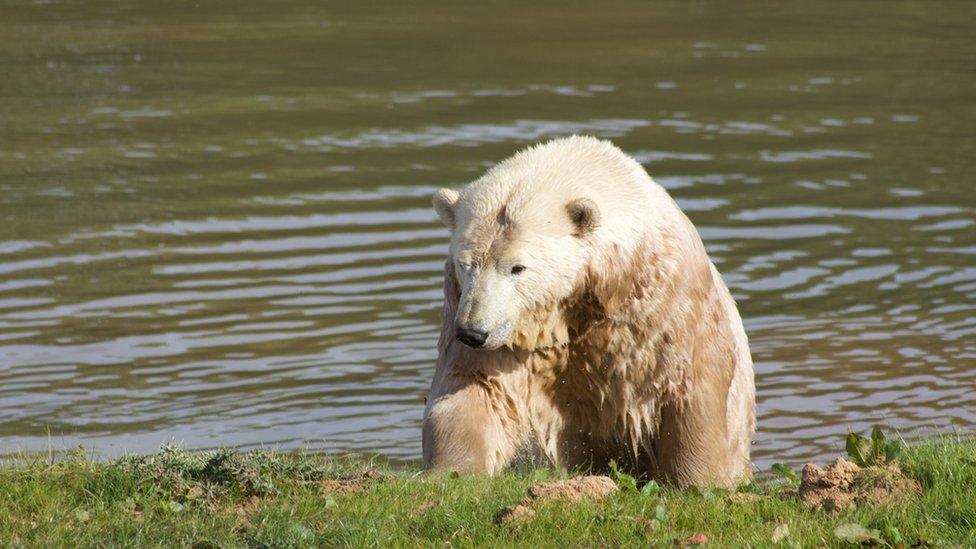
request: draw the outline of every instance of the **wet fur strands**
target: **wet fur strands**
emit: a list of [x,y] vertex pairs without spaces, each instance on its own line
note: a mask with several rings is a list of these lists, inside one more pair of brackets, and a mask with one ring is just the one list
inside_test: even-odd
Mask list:
[[610,143],[587,137],[570,137],[529,148],[500,163],[461,191],[442,189],[434,198],[434,208],[452,234],[445,272],[443,322],[436,367],[424,415],[423,435],[424,459],[428,467],[493,473],[522,460],[547,462],[562,467],[604,470],[611,460],[638,476],[684,485],[732,485],[750,476],[749,447],[754,427],[754,383],[748,342],[732,297],[708,257],[696,230],[663,188],[654,183],[641,166]]

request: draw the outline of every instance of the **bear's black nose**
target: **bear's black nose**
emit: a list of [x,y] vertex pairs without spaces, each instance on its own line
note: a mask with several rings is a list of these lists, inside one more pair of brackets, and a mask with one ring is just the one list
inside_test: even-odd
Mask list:
[[473,348],[478,348],[484,345],[488,337],[488,333],[480,331],[468,329],[459,329],[457,332],[457,339],[466,345]]

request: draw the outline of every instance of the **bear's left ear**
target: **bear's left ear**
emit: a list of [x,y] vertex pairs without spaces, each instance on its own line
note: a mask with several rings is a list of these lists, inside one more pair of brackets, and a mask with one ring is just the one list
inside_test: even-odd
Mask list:
[[446,188],[442,188],[433,196],[433,207],[444,225],[452,231],[455,227],[456,222],[455,215],[455,207],[460,197],[459,193],[454,190]]
[[585,198],[579,198],[567,203],[566,209],[575,228],[574,236],[583,236],[589,234],[598,227],[600,219],[600,213],[596,204],[593,200]]

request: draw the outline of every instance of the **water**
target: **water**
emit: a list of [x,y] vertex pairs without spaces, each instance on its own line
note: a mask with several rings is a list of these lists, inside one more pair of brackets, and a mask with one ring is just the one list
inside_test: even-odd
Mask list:
[[379,4],[335,6],[311,2],[120,3],[5,0],[0,12],[0,452],[82,444],[105,455],[156,449],[161,442],[376,452],[398,459],[418,458],[423,400],[435,357],[446,232],[435,220],[429,197],[439,186],[460,186],[525,144],[577,131],[614,139],[671,191],[698,227],[739,303],[753,347],[759,399],[758,466],[837,453],[845,430],[881,422],[909,432],[976,428],[976,41],[974,4],[905,2],[735,6],[718,3],[506,4],[468,6]]

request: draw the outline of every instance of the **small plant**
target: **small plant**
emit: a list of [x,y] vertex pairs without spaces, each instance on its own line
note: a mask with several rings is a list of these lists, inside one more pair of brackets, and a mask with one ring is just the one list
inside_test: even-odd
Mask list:
[[667,512],[663,504],[659,504],[655,507],[655,511],[653,520],[657,521],[659,524],[664,523],[667,519]]
[[689,487],[690,492],[707,501],[714,501],[725,495],[725,491],[718,488],[712,488],[697,486]]
[[838,526],[834,529],[835,536],[840,540],[851,544],[862,545],[879,545],[882,541],[879,530],[869,529],[857,523],[845,523]]
[[610,467],[614,480],[623,491],[632,492],[638,492],[636,479],[632,476],[619,470],[615,460],[610,460]]
[[898,528],[889,522],[884,527],[882,531],[883,536],[890,545],[894,547],[898,546],[899,544],[904,545],[905,541]]
[[771,468],[772,472],[776,475],[787,480],[790,484],[796,484],[798,481],[798,477],[791,467],[783,463],[774,463]]
[[623,491],[639,493],[645,497],[651,497],[657,495],[660,491],[660,486],[655,480],[649,480],[642,488],[638,489],[637,484],[637,480],[632,476],[619,470],[615,461],[611,459],[610,466],[614,481]]
[[657,482],[653,480],[649,480],[641,489],[640,492],[644,497],[649,497],[657,495],[660,491],[660,487]]
[[903,448],[899,442],[894,440],[888,441],[879,426],[873,426],[870,438],[863,437],[852,431],[846,437],[846,450],[852,461],[861,467],[878,466],[884,466],[895,461],[901,456]]

